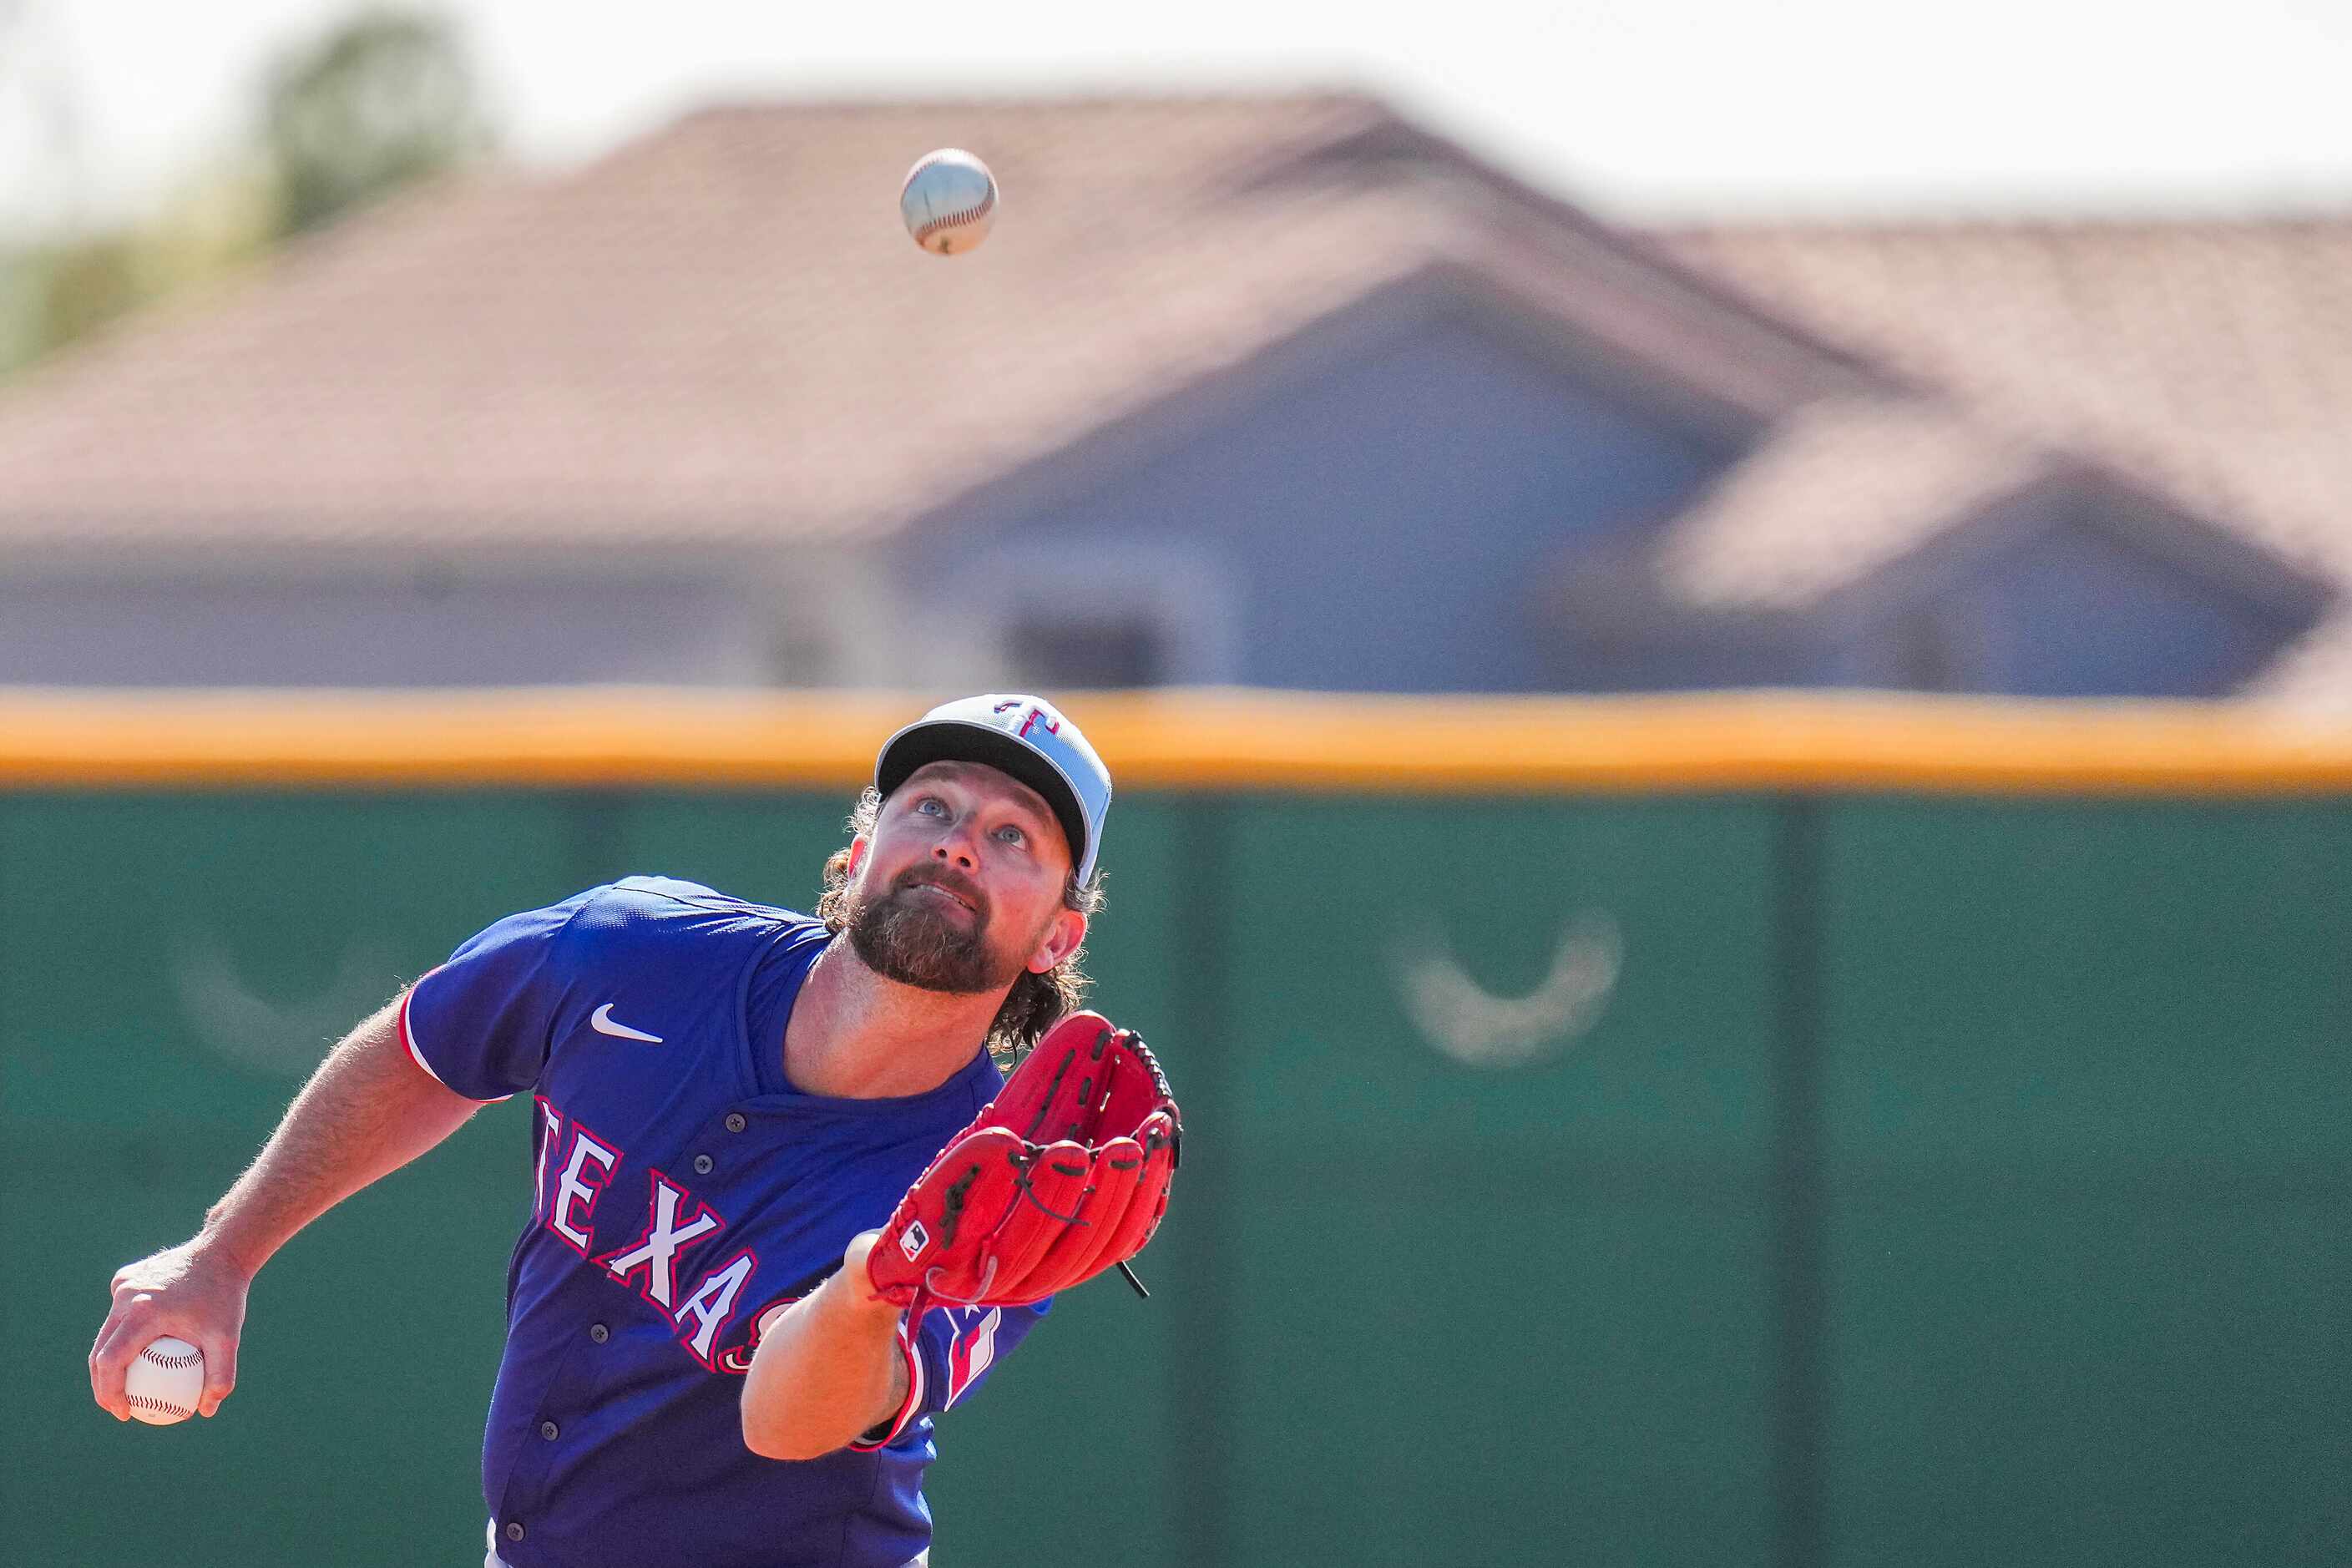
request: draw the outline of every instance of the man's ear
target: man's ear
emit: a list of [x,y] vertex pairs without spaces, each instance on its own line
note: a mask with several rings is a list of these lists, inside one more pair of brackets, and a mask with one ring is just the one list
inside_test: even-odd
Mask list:
[[849,847],[849,858],[845,874],[845,881],[855,881],[863,864],[870,846],[870,840],[866,835],[861,834],[854,837]]
[[1042,974],[1048,972],[1066,959],[1082,944],[1087,926],[1087,919],[1084,913],[1065,908],[1057,911],[1027,964],[1030,972]]

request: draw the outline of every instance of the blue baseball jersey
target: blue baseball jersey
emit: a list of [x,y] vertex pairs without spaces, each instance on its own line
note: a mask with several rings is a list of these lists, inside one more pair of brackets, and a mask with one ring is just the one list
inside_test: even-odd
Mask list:
[[633,877],[494,923],[415,985],[404,1002],[400,1027],[415,1060],[456,1092],[483,1101],[533,1095],[530,1210],[508,1267],[508,1333],[485,1431],[482,1478],[497,1554],[514,1568],[694,1563],[699,1568],[898,1568],[927,1548],[932,1529],[920,1482],[935,1453],[933,1416],[970,1394],[1046,1309],[936,1309],[899,1337],[910,1388],[901,1410],[851,1447],[811,1461],[776,1461],[751,1453],[740,1435],[742,1381],[763,1326],[837,1268],[851,1237],[881,1225],[934,1154],[994,1096],[1003,1079],[984,1050],[933,1091],[893,1100],[835,1099],[796,1092],[783,1077],[782,1039],[794,998],[829,935],[818,921],[667,878]]

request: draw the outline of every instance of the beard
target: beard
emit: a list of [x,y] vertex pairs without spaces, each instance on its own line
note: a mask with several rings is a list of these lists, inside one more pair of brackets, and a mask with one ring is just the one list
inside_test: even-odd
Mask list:
[[998,954],[989,945],[990,913],[978,890],[964,883],[941,883],[976,905],[967,928],[936,894],[919,890],[926,881],[904,875],[881,897],[859,899],[850,911],[846,931],[856,953],[871,970],[887,979],[925,990],[959,994],[976,994],[1008,988],[1027,967],[1020,956]]

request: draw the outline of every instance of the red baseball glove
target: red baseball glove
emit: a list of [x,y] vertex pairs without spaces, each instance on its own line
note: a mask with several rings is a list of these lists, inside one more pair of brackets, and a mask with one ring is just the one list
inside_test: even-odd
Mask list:
[[868,1254],[866,1273],[876,1293],[908,1308],[910,1326],[934,1304],[1012,1305],[1032,1303],[1127,1261],[1147,1244],[1163,1214],[1178,1154],[1181,1119],[1163,1073],[1139,1037],[1083,1011],[1055,1024],[1014,1070],[997,1097],[947,1145],[903,1197]]

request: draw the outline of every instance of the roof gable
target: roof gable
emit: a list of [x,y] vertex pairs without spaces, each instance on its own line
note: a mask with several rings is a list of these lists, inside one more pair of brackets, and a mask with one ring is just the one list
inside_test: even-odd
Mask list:
[[[0,394],[0,534],[19,542],[413,538],[437,543],[824,538],[887,531],[1211,376],[1402,280],[1446,271],[1752,418],[1789,402],[1868,382],[1862,362],[1759,313],[1567,205],[1539,196],[1356,96],[1306,96],[1028,103],[825,104],[709,110],[560,180],[466,176],[419,191],[303,243],[224,296],[143,321]],[[983,250],[945,263],[906,243],[891,204],[906,166],[924,150],[952,142],[983,150],[1003,182],[1007,218]]]
[[[1335,320],[1431,289],[1467,294],[1731,430],[1771,426],[1745,463],[1662,535],[1663,585],[1679,603],[1780,614],[1870,579],[2017,491],[2061,472],[2093,472],[2146,491],[2208,566],[2288,584],[2352,584],[2352,218],[2240,224],[2001,224],[1627,231],[1539,192],[1360,95],[1313,94],[1003,102],[752,104],[706,110],[555,180],[489,172],[440,182],[298,244],[238,285],[141,319],[0,390],[0,538],[20,547],[383,542],[440,547],[750,543],[886,535],[1110,432],[1172,416]],[[890,203],[908,163],[938,144],[973,145],[1002,177],[1008,220],[977,254],[943,263],[906,243]],[[2309,642],[2258,684],[2266,693],[2352,708],[2352,595]]]
[[[2245,222],[2021,222],[1862,226],[1728,226],[1657,231],[1659,245],[1772,309],[1935,391],[1945,415],[2026,458],[2012,477],[2026,482],[2057,468],[2086,473],[2148,498],[2137,542],[2159,552],[2202,535],[2190,552],[2230,583],[2248,572],[2294,597],[2318,584],[2336,600],[2306,643],[2252,683],[2250,692],[2300,707],[2352,710],[2352,444],[2342,437],[2352,403],[2352,216]],[[1899,442],[1881,455],[1911,494],[1859,548],[1865,562],[1888,560],[1977,511],[1988,479],[1958,476],[1942,496]],[[1831,563],[1810,569],[1815,592],[1856,575]],[[1717,536],[1738,534],[1735,519],[1712,519]]]

